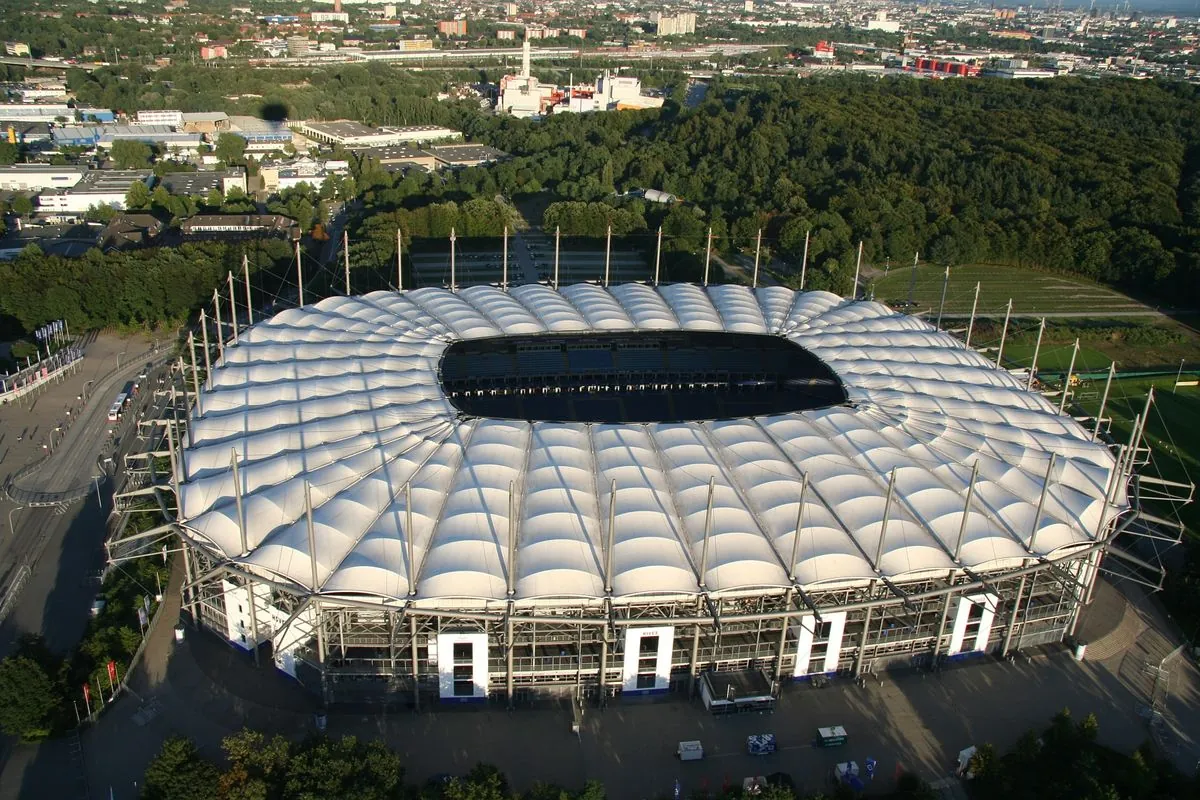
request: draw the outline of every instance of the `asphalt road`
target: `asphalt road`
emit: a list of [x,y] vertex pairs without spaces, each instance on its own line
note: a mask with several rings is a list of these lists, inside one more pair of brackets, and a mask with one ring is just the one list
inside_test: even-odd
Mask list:
[[[107,419],[108,408],[117,392],[146,366],[145,350],[150,342],[125,342],[122,368],[105,378],[115,365],[111,341],[90,345],[81,369],[60,383],[54,384],[29,407],[8,407],[0,411],[0,422],[9,437],[25,430],[20,449],[6,448],[0,466],[7,477],[49,449],[49,433],[64,420],[67,405],[71,405],[77,421],[54,439],[53,453],[38,471],[20,481],[21,487],[57,492],[91,484],[100,492],[64,508],[23,508],[5,499],[0,505],[6,525],[0,540],[0,562],[5,569],[4,587],[21,563],[33,566],[13,610],[0,627],[0,654],[7,651],[20,633],[41,633],[53,649],[66,650],[75,644],[86,626],[87,609],[97,586],[91,577],[102,567],[104,558],[102,544],[116,474],[125,453],[136,448],[135,418],[154,393],[148,385],[115,427]],[[89,400],[81,405],[77,399],[88,382]],[[102,473],[100,458],[114,458]]]

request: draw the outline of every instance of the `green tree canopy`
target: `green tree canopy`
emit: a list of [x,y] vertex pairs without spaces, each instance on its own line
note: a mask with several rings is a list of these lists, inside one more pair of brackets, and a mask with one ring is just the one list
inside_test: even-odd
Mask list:
[[223,162],[228,165],[245,164],[245,154],[247,143],[246,139],[236,134],[226,132],[219,135],[215,148],[215,155]]
[[153,153],[152,147],[144,142],[123,139],[114,141],[109,155],[119,169],[140,169],[149,167]]
[[218,782],[219,772],[216,766],[200,756],[194,744],[190,740],[179,737],[171,737],[164,741],[160,751],[147,768],[144,777],[141,797],[145,800],[215,800],[218,796]]

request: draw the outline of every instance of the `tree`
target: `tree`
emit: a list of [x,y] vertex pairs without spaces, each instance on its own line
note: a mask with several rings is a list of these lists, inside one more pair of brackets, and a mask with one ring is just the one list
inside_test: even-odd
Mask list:
[[105,224],[109,223],[118,213],[117,209],[107,204],[91,205],[85,212],[84,215],[85,220]]
[[165,740],[158,754],[146,769],[141,797],[145,800],[215,800],[218,796],[218,768],[200,756],[194,743],[185,738],[172,737]]
[[127,209],[134,210],[143,210],[149,208],[151,201],[151,193],[149,189],[143,181],[138,180],[133,183],[127,193],[125,203]]
[[149,167],[153,152],[150,146],[144,142],[129,140],[116,140],[113,144],[109,155],[120,169],[140,169]]
[[27,740],[41,739],[49,734],[54,716],[61,706],[62,698],[44,667],[32,658],[22,655],[12,655],[0,661],[0,727],[8,734]]
[[228,165],[244,163],[244,156],[247,144],[246,139],[234,133],[221,133],[217,140],[215,148],[215,153],[219,160]]
[[21,194],[17,194],[12,199],[10,205],[12,212],[17,215],[23,217],[30,216],[33,212],[34,208],[32,200],[28,196]]
[[16,163],[20,156],[20,145],[11,143],[6,139],[0,140],[0,165],[10,165]]

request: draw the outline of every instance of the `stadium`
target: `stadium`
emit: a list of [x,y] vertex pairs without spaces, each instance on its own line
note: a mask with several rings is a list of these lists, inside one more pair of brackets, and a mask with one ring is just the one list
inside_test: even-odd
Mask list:
[[1016,376],[946,332],[877,303],[775,287],[576,284],[415,290],[331,298],[280,313],[236,334],[191,393],[189,416],[169,449],[187,574],[182,603],[194,621],[303,683],[326,702],[515,702],[546,691],[601,698],[685,690],[697,693],[713,711],[767,707],[784,681],[834,674],[853,676],[1059,642],[1072,634],[1107,546],[1129,521],[1128,462]]

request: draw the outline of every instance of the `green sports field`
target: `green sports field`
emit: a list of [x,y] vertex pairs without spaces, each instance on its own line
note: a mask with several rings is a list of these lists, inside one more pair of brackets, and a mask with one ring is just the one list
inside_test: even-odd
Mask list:
[[[965,265],[951,268],[944,312],[949,315],[968,315],[971,310],[976,282],[980,284],[979,312],[980,316],[1003,316],[1008,299],[1013,299],[1013,314],[1064,314],[1102,317],[1107,315],[1154,314],[1153,309],[1112,289],[1069,276],[1029,268],[999,265]],[[875,299],[897,308],[907,303],[912,285],[913,313],[938,313],[944,279],[944,268],[931,264],[920,264],[916,269],[915,285],[911,284],[913,271],[910,265],[894,265],[868,283],[874,290]]]

